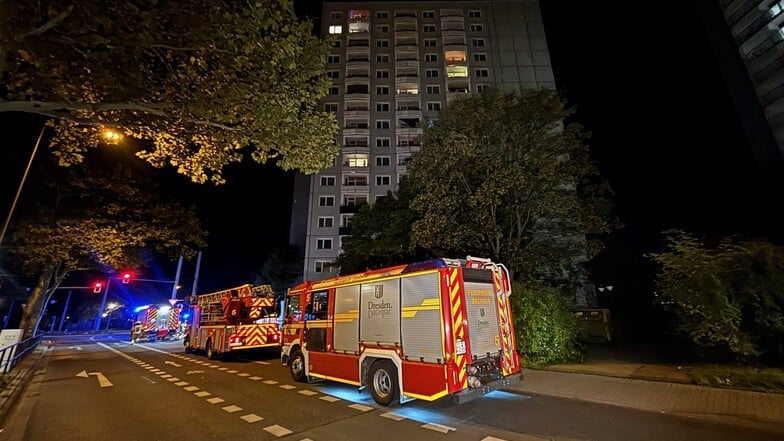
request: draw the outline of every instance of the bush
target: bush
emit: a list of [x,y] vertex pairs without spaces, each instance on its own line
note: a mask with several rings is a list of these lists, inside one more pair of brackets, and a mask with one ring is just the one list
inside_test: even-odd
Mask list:
[[579,330],[579,324],[569,305],[556,289],[533,284],[513,283],[511,301],[518,348],[521,354],[524,365],[531,367],[562,362],[580,362],[583,358],[580,344],[578,340]]

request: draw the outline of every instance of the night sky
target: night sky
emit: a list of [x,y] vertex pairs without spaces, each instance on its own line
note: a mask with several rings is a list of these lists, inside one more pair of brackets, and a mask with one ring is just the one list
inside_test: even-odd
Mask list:
[[[678,2],[679,9],[670,9],[671,2],[624,3],[622,8],[602,2],[564,2],[542,1],[542,10],[557,86],[569,103],[579,108],[574,119],[592,132],[591,151],[603,175],[607,177],[616,193],[616,214],[628,227],[614,235],[596,270],[598,284],[614,284],[629,294],[650,289],[650,274],[642,255],[659,247],[662,230],[681,227],[699,233],[739,233],[781,238],[782,215],[775,209],[782,193],[771,190],[752,162],[751,151],[738,122],[738,111],[732,107],[725,82],[692,2]],[[166,181],[172,191],[198,204],[205,226],[211,232],[200,270],[200,293],[253,281],[253,272],[260,270],[271,248],[288,244],[293,175],[271,167],[235,166],[226,173],[230,184],[217,188],[189,184],[186,178],[169,175]],[[26,128],[7,115],[0,115],[0,129],[13,135],[3,141],[2,183],[14,189],[3,194],[0,207],[8,207],[39,129],[33,126]],[[316,1],[298,2],[298,12],[314,17],[321,15]],[[184,266],[182,279],[193,279],[195,261]],[[24,151],[22,158],[11,158],[13,152]]]

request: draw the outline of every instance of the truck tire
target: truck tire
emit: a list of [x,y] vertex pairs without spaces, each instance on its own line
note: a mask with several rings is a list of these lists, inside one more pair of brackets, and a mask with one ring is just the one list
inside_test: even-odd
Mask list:
[[213,348],[212,340],[208,338],[205,348],[207,358],[211,360],[215,360],[219,358],[219,353],[215,352]]
[[299,349],[295,349],[291,355],[290,353],[289,362],[289,366],[291,374],[293,380],[299,382],[306,382],[305,364],[304,355]]
[[398,386],[397,371],[393,363],[388,360],[378,360],[372,364],[368,374],[367,383],[370,387],[370,391],[373,398],[379,405],[388,406],[397,400],[399,391]]

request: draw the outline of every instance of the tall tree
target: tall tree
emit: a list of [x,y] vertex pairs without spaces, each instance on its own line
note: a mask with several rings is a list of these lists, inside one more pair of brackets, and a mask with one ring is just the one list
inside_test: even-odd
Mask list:
[[[35,180],[46,184],[38,187],[34,205],[24,207],[17,215],[10,237],[9,252],[23,273],[39,277],[26,304],[20,327],[30,332],[34,329],[46,301],[69,273],[78,270],[98,270],[111,274],[118,268],[136,268],[146,265],[154,255],[162,255],[173,259],[180,255],[189,259],[195,256],[196,250],[205,246],[206,233],[200,225],[194,208],[184,208],[179,203],[161,199],[155,182],[125,166],[103,168],[89,163],[69,168],[65,174],[59,169],[57,174]],[[49,169],[58,169],[52,165]]]
[[436,253],[414,246],[410,239],[411,225],[420,216],[408,207],[414,195],[407,181],[403,179],[398,190],[378,200],[372,205],[364,205],[352,218],[350,229],[351,234],[343,239],[342,250],[335,263],[341,274],[347,274],[385,267],[423,259]]
[[285,170],[295,169],[311,174],[331,164],[338,151],[333,139],[337,129],[334,116],[318,109],[318,102],[330,85],[324,69],[330,42],[314,37],[310,22],[299,23],[290,0],[185,0],[173,2],[92,0],[75,2],[67,0],[26,1],[0,0],[0,112],[23,112],[48,116],[56,134],[51,144],[62,165],[81,162],[87,149],[98,144],[104,128],[110,127],[128,136],[150,141],[148,148],[137,154],[158,168],[168,163],[195,182],[223,183],[223,167],[248,155],[261,164],[272,161]]
[[587,133],[577,124],[563,125],[570,112],[554,91],[523,91],[512,93],[491,90],[484,93],[456,100],[445,109],[436,125],[425,132],[422,150],[414,156],[409,168],[408,178],[416,190],[410,207],[422,216],[412,225],[412,243],[430,249],[438,248],[488,257],[507,264],[519,278],[533,277],[567,285],[573,289],[585,282],[580,263],[589,260],[600,247],[593,237],[611,231],[609,189],[588,157]]

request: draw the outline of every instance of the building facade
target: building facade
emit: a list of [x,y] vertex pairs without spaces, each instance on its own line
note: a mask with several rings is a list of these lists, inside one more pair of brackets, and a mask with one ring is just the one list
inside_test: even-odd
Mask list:
[[753,85],[757,99],[762,108],[765,118],[775,140],[776,148],[768,148],[764,139],[752,143],[756,160],[766,166],[771,162],[780,162],[784,155],[784,0],[720,0],[720,6],[735,44]]
[[323,103],[324,109],[335,113],[341,130],[337,140],[343,148],[334,165],[313,176],[297,175],[295,184],[290,241],[304,253],[304,280],[316,280],[337,275],[332,264],[340,253],[342,238],[350,234],[351,218],[363,204],[371,204],[396,189],[410,159],[419,150],[424,129],[438,119],[439,113],[452,99],[493,87],[505,90],[534,89],[556,89],[544,30],[537,0],[485,0],[481,1],[427,1],[325,2],[322,9],[322,35],[335,38],[335,44],[329,56],[327,68],[333,84]]

